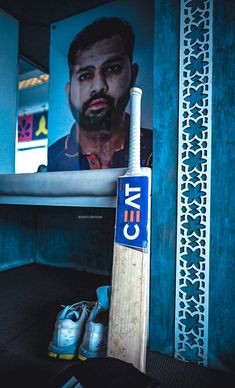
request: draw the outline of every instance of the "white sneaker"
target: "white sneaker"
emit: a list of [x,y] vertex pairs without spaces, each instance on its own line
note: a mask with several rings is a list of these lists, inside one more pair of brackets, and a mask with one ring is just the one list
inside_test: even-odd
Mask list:
[[107,346],[108,325],[109,319],[109,311],[111,290],[111,286],[101,286],[96,291],[98,300],[91,312],[86,324],[86,330],[81,344],[79,350],[79,358],[84,361],[86,358],[101,357],[106,356]]
[[76,358],[78,355],[78,351],[85,329],[85,325],[91,310],[95,304],[94,302],[88,302],[82,301],[72,305],[64,306],[63,310],[59,313],[56,321],[53,336],[48,348],[48,356],[55,358],[60,358],[70,360]]

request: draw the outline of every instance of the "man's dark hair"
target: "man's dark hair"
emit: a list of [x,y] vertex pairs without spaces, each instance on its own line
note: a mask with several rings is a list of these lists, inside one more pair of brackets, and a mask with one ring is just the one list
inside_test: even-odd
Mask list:
[[68,63],[70,72],[70,76],[76,63],[76,55],[78,50],[82,50],[99,41],[116,35],[120,36],[123,45],[129,58],[132,64],[134,41],[135,37],[131,26],[126,20],[115,17],[109,18],[101,18],[96,20],[91,24],[87,26],[78,33],[75,37],[70,46],[68,57]]

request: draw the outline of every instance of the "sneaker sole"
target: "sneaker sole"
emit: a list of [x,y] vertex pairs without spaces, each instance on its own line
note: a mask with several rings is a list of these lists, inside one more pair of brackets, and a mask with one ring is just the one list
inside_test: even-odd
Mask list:
[[53,358],[56,358],[68,360],[72,360],[78,357],[76,356],[78,355],[64,354],[58,354],[50,351],[49,353],[48,351],[48,355]]
[[80,359],[82,361],[88,360],[86,359],[88,358],[79,353],[78,355],[78,359]]
[[97,354],[93,353],[92,353],[85,355],[81,353],[78,354],[78,358],[83,361],[88,359],[91,358],[106,357],[106,350],[105,352],[95,353]]

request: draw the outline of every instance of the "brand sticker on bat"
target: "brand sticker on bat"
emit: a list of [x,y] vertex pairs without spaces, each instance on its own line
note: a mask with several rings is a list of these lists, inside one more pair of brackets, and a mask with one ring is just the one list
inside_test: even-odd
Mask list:
[[148,252],[148,213],[149,199],[148,201],[149,180],[147,176],[127,177],[122,177],[118,179],[118,199],[117,210],[116,233],[116,243],[130,247],[144,252]]

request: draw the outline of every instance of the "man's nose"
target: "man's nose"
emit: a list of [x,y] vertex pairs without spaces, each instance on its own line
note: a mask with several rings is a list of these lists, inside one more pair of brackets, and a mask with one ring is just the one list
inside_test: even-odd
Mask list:
[[97,93],[102,92],[106,93],[108,89],[108,85],[105,78],[102,74],[99,73],[95,75],[93,79],[90,92],[91,96]]

